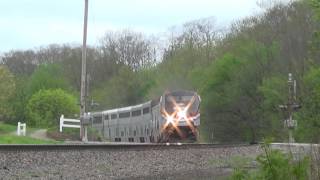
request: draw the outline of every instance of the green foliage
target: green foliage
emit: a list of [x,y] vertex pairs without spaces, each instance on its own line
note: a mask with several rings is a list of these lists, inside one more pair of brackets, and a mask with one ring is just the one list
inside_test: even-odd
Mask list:
[[31,126],[43,127],[47,127],[58,126],[61,114],[63,114],[67,117],[72,117],[78,110],[77,102],[76,98],[71,95],[60,89],[53,90],[41,90],[34,94],[29,100],[26,108],[27,110],[27,114],[28,118],[27,123]]
[[319,136],[320,128],[320,117],[319,113],[320,105],[320,68],[311,68],[305,76],[303,80],[304,90],[304,97],[302,100],[302,109],[297,113],[298,123],[299,123],[298,128],[296,135],[299,141],[308,142],[312,142],[319,143],[320,135]]
[[28,95],[27,90],[28,92],[27,85],[28,87],[28,82],[29,78],[20,76],[15,78],[16,85],[16,89],[13,96],[11,97],[10,101],[10,105],[12,108],[13,112],[11,117],[9,123],[13,123],[15,124],[20,121],[21,122],[25,122],[26,120],[26,107],[28,100],[28,98],[32,95]]
[[271,150],[271,148],[267,145],[265,145],[264,150],[265,150],[265,154],[258,156],[257,160],[261,166],[260,167],[260,171],[259,175],[261,179],[272,179],[276,180],[287,179],[297,179],[299,180],[308,179],[308,172],[309,162],[308,158],[304,158],[299,160],[294,160],[291,154],[285,154],[282,152],[278,150]]
[[29,81],[28,88],[28,95],[31,96],[35,93],[36,93],[40,90],[51,89],[57,89],[70,90],[70,87],[69,87],[64,75],[63,70],[61,66],[57,64],[43,64],[45,65],[40,65],[31,76]]
[[[190,86],[190,81],[188,77],[189,72],[194,66],[187,61],[187,59],[185,61],[180,57],[173,56],[168,59],[158,66],[156,70],[154,75],[154,85],[150,90],[148,96],[152,98],[159,96],[160,96],[163,92],[168,91],[183,89],[190,90],[194,89]],[[187,57],[188,59],[188,54],[186,54],[186,59]]]
[[264,78],[262,83],[258,88],[258,92],[263,96],[261,104],[261,106],[263,110],[261,114],[267,121],[265,122],[266,128],[263,130],[266,137],[273,137],[278,141],[284,140],[283,121],[284,117],[283,112],[279,109],[278,105],[286,104],[287,100],[287,80],[285,76],[277,75],[275,75],[268,78]]
[[301,159],[294,160],[291,154],[286,154],[278,150],[272,150],[268,144],[264,144],[262,148],[263,148],[265,152],[257,157],[258,166],[258,170],[250,172],[242,168],[238,168],[234,169],[231,179],[238,180],[256,179],[263,180],[281,180],[288,179],[305,180],[309,179],[309,173],[310,162],[308,157]]
[[287,78],[284,76],[271,76],[273,77],[265,78],[263,80],[262,85],[258,87],[258,91],[262,94],[264,98],[263,105],[266,109],[273,109],[273,110],[278,108],[277,105],[285,103],[287,100]]
[[200,92],[203,98],[201,113],[205,115],[201,122],[209,129],[202,129],[205,131],[212,131],[210,128],[214,127],[213,133],[216,138],[225,141],[235,140],[236,141],[256,141],[259,137],[266,123],[261,115],[263,108],[260,102],[263,97],[258,90],[264,78],[268,73],[266,70],[273,61],[277,55],[277,45],[274,43],[269,47],[254,41],[246,41],[246,43],[241,45],[238,49],[225,55],[221,58],[212,63],[204,73],[203,77],[207,79]]
[[13,125],[7,124],[0,122],[0,135],[10,133],[15,131],[17,127]]
[[151,86],[153,85],[152,72],[147,70],[141,70],[137,72],[132,71],[129,67],[123,66],[120,70],[117,76],[114,77],[92,92],[94,100],[100,104],[100,110],[101,107],[106,108],[114,108],[142,103],[146,94]]
[[62,66],[55,64],[45,64],[39,66],[33,73],[30,77],[24,76],[18,76],[15,78],[16,86],[16,90],[14,94],[10,100],[10,108],[11,106],[13,111],[10,122],[15,123],[19,121],[24,122],[27,120],[27,116],[26,107],[28,102],[32,95],[36,94],[40,90],[55,89],[60,88],[67,91],[72,93],[71,88],[68,84],[64,75]]
[[[311,57],[310,56],[312,62],[318,64],[319,66],[319,59],[320,41],[320,30],[317,30],[313,32],[313,36],[311,41],[309,45],[309,46]],[[320,0],[308,0],[308,1],[311,6],[314,13],[313,13],[316,23],[319,23],[320,21]]]
[[251,179],[250,176],[250,174],[248,173],[249,172],[243,169],[235,168],[233,171],[231,178],[233,180],[247,180]]
[[315,17],[319,20],[320,20],[320,0],[309,0],[311,5],[313,8],[315,13]]
[[308,87],[309,88],[311,88],[312,93],[316,93],[315,94],[319,93],[318,91],[320,88],[320,68],[314,67],[309,70],[309,71],[306,75],[304,79],[304,81]]
[[6,119],[11,115],[12,111],[9,104],[9,101],[12,95],[14,94],[15,90],[15,84],[14,77],[6,67],[2,65],[0,65],[0,107],[0,120],[4,120]]

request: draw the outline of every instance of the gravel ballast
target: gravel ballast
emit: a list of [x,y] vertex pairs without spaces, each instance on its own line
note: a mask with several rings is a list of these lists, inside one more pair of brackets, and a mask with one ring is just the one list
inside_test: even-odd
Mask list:
[[133,150],[135,149],[125,150],[92,149],[88,150],[58,150],[24,151],[14,150],[0,151],[0,179],[95,179],[212,179],[229,175],[232,170],[231,162],[234,157],[248,157],[253,159],[262,152],[258,145],[251,146],[229,147],[188,148],[174,149],[167,148],[159,149]]

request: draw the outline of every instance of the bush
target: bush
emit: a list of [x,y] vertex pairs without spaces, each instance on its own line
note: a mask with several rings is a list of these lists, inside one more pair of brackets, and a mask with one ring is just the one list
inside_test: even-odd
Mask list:
[[257,157],[258,166],[258,170],[254,172],[249,172],[242,168],[236,168],[233,172],[231,179],[236,180],[258,179],[263,180],[301,180],[305,180],[309,179],[309,172],[310,162],[308,157],[304,157],[303,159],[299,159],[295,160],[292,156],[292,154],[286,154],[278,150],[272,150],[267,143],[262,148],[264,149],[265,153]]
[[62,113],[67,117],[72,117],[76,112],[77,114],[79,109],[78,107],[76,98],[73,96],[60,89],[55,89],[51,90],[41,90],[36,93],[32,96],[28,102],[27,107],[27,123],[32,126],[43,127],[47,127],[45,128],[56,126],[59,124],[59,119]]

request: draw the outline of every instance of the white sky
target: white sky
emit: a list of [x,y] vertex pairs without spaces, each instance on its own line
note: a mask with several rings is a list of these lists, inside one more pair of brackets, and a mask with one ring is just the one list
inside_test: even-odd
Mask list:
[[[148,34],[152,34],[157,35],[167,31],[171,26],[178,26],[190,21],[203,18],[214,17],[219,25],[228,25],[231,21],[239,19],[246,16],[255,14],[261,10],[257,5],[256,0],[89,0],[88,37],[88,45],[96,45],[98,40],[107,30],[119,30],[128,28]],[[0,52],[5,52],[11,50],[24,49],[28,49],[55,43],[59,44],[68,43],[81,44],[82,40],[83,26],[84,0],[0,0]]]

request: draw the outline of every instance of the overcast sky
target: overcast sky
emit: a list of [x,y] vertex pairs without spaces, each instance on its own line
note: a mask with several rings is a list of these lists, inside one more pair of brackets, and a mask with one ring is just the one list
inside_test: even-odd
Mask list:
[[[148,34],[152,34],[157,35],[167,31],[170,27],[180,25],[193,20],[210,17],[214,17],[219,25],[226,25],[233,21],[249,15],[257,14],[261,10],[257,5],[255,0],[89,0],[88,37],[88,44],[92,45],[96,45],[99,38],[101,38],[106,31],[111,30],[127,29],[128,28]],[[66,43],[70,43],[81,44],[82,40],[84,5],[84,0],[0,0],[0,52],[5,52],[14,49],[28,49],[55,43],[59,44]]]

